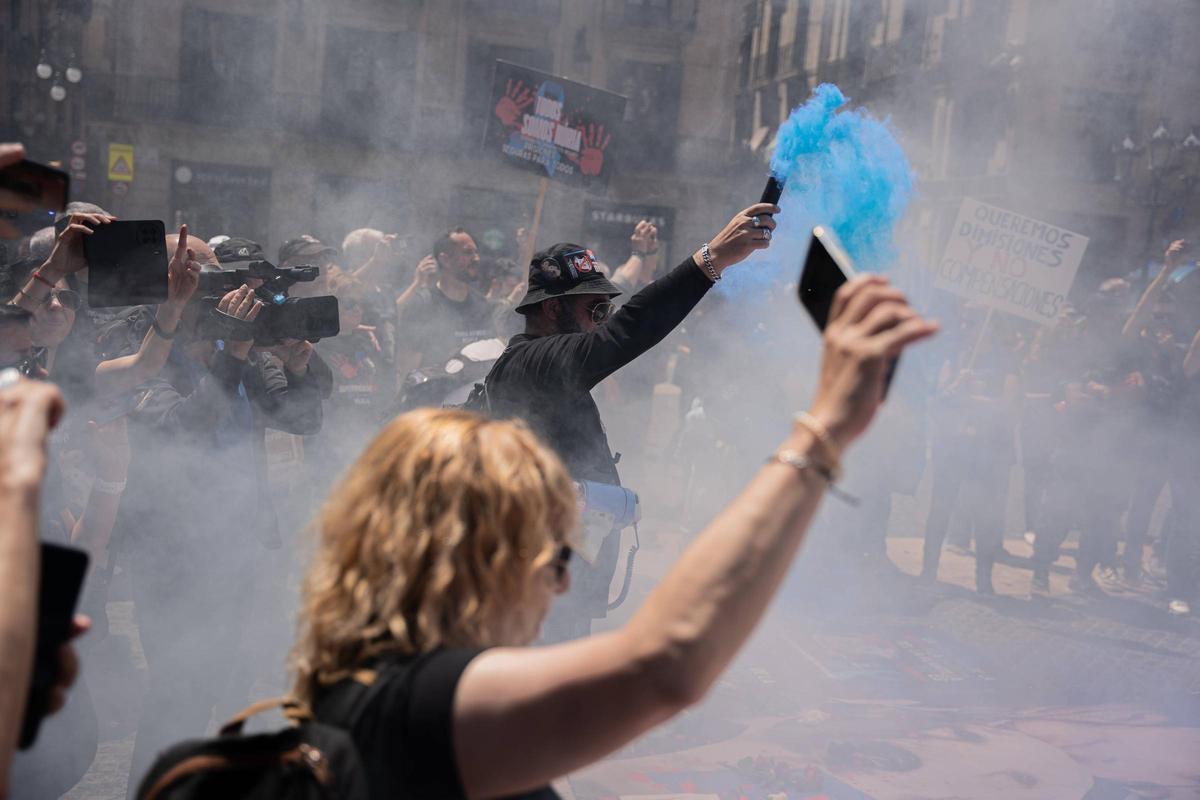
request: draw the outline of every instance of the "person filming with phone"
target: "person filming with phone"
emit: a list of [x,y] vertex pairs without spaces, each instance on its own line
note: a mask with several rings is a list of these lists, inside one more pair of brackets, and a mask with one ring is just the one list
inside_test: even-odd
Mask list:
[[[574,480],[588,482],[582,491],[589,496],[622,497],[618,467],[591,391],[600,382],[653,347],[677,327],[727,269],[769,245],[779,206],[759,203],[739,212],[721,231],[669,273],[642,289],[618,310],[611,301],[622,292],[599,271],[593,252],[577,244],[559,243],[534,255],[529,266],[528,291],[515,310],[525,317],[525,332],[514,337],[485,380],[486,409],[496,416],[521,418],[559,454]],[[621,532],[637,515],[630,510],[623,519],[589,521],[580,559],[572,566],[573,594],[555,613],[545,632],[548,640],[564,640],[588,634],[592,619],[605,617],[609,606],[609,591],[619,556]],[[632,497],[623,506],[627,509],[637,501]]]

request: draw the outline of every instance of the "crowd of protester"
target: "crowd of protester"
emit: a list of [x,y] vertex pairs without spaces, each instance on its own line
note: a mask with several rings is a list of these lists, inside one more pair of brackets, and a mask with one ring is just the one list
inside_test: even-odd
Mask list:
[[[0,365],[57,386],[70,411],[51,437],[38,521],[40,538],[83,547],[92,559],[82,610],[93,620],[92,641],[106,634],[109,581],[118,569],[127,574],[148,678],[130,771],[131,787],[163,746],[203,732],[212,716],[232,712],[253,694],[255,681],[278,682],[271,657],[291,640],[290,600],[297,581],[302,533],[326,491],[398,412],[459,401],[523,325],[515,310],[526,293],[526,268],[516,253],[482,255],[470,231],[455,226],[425,242],[370,228],[352,229],[336,247],[307,234],[287,240],[274,255],[239,231],[190,231],[186,225],[168,237],[168,296],[158,307],[90,308],[83,239],[115,218],[96,205],[73,203],[66,224],[10,244],[0,283]],[[922,580],[936,580],[942,547],[974,547],[977,591],[991,595],[993,564],[1018,559],[1004,548],[1004,526],[1012,465],[1022,466],[1032,595],[1043,596],[1069,533],[1079,534],[1070,589],[1085,594],[1163,578],[1163,603],[1175,614],[1191,613],[1200,572],[1200,449],[1192,414],[1200,408],[1200,325],[1180,241],[1168,249],[1161,271],[1138,297],[1131,280],[1113,279],[1063,311],[1054,326],[1033,329],[964,304],[952,310],[958,333],[923,358],[929,378],[918,390],[894,389],[894,405],[910,409],[912,469],[893,470],[884,487],[910,493],[921,470],[932,469],[932,499],[926,522]],[[203,272],[236,268],[254,260],[320,267],[318,280],[292,286],[292,296],[333,295],[339,302],[340,334],[314,342],[290,340],[264,346],[206,336],[196,290]],[[549,757],[537,768],[509,775],[481,745],[496,729],[476,719],[463,776],[474,794],[517,790],[576,766],[697,698],[734,651],[706,644],[704,629],[687,646],[707,655],[689,667],[697,675],[682,701],[647,702],[636,715],[597,730],[598,740]],[[635,420],[647,420],[654,382],[681,384],[681,408],[720,420],[722,400],[688,372],[687,353],[717,351],[715,314],[698,312],[658,358],[641,366],[652,375],[601,389]],[[629,253],[598,254],[625,260],[606,272],[627,297],[661,275],[655,226],[641,221],[631,233]],[[884,561],[889,492],[875,489],[850,540],[868,558]],[[49,763],[87,765],[92,755],[40,763],[34,755],[24,779],[56,797],[80,777]],[[486,697],[528,666],[499,657],[473,683],[479,715],[499,713]],[[383,461],[407,447],[445,448],[410,420],[371,446]],[[646,636],[650,619],[700,603],[694,571],[633,625]],[[264,307],[252,278],[217,301],[221,314],[252,322]],[[717,458],[687,414],[676,443],[681,458],[696,464]],[[314,654],[298,686],[310,694],[317,677],[341,677],[353,664]],[[328,587],[326,600],[379,623],[369,600]],[[457,629],[409,632],[414,648],[422,635],[474,647],[497,641],[463,639]],[[426,419],[470,443],[480,433],[453,415]],[[311,597],[306,608],[311,646],[332,632],[318,628],[323,611]],[[1158,537],[1149,538],[1152,513],[1169,486],[1170,511]],[[596,644],[589,657],[615,674],[629,666]],[[569,659],[543,667],[566,683],[577,678]],[[362,504],[385,502],[356,485]],[[364,513],[343,497],[344,514]],[[757,618],[758,608],[728,613]],[[481,463],[481,481],[497,465]],[[556,482],[549,502],[563,499]],[[596,702],[614,705],[612,691]]]
[[[1064,308],[1053,325],[1039,328],[967,305],[957,310],[961,334],[941,360],[928,397],[928,429],[932,474],[932,497],[926,524],[922,578],[935,580],[944,540],[961,549],[974,542],[977,591],[992,595],[992,567],[998,560],[1021,563],[1003,544],[1013,465],[1022,466],[1024,538],[1032,545],[1030,594],[1034,599],[1050,595],[1049,575],[1070,532],[1079,535],[1069,590],[1084,596],[1159,586],[1164,607],[1174,615],[1188,615],[1197,599],[1200,558],[1195,501],[1200,482],[1195,455],[1198,443],[1194,412],[1200,399],[1200,332],[1194,259],[1186,257],[1185,241],[1172,241],[1153,278],[1137,292],[1138,273],[1109,279]],[[1152,518],[1168,486],[1171,500],[1156,537],[1150,537]]]

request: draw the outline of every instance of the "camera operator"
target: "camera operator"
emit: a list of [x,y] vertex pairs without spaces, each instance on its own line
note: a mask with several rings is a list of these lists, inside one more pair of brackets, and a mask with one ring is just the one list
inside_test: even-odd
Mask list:
[[[278,532],[265,474],[264,433],[267,426],[298,434],[314,433],[320,428],[322,396],[329,384],[328,369],[314,357],[309,343],[284,342],[256,352],[253,340],[215,339],[205,324],[215,318],[235,325],[254,322],[265,307],[249,285],[243,284],[215,301],[195,293],[174,335],[178,340],[160,374],[143,382],[134,394],[128,422],[133,455],[118,521],[130,567],[139,632],[151,676],[135,746],[131,774],[141,774],[162,745],[204,726],[228,684],[238,658],[247,612],[252,603],[264,546],[278,546]],[[150,310],[143,308],[111,331],[114,350],[140,340],[139,331],[149,326]],[[200,263],[216,264],[216,255],[197,239],[187,243]]]
[[[591,250],[563,242],[534,255],[530,265],[528,293],[515,309],[526,317],[525,332],[513,338],[485,381],[488,401],[493,414],[521,417],[559,454],[574,479],[619,486],[621,479],[591,390],[608,376],[649,350],[676,327],[716,282],[724,270],[769,245],[777,206],[757,203],[737,215],[716,236],[668,274],[646,287],[615,312],[612,298],[622,293],[598,271]],[[619,529],[608,532],[591,555],[591,566],[578,558],[571,572],[576,591],[556,610],[547,627],[547,638],[573,638],[589,633],[592,619],[607,615],[609,589],[618,559]]]

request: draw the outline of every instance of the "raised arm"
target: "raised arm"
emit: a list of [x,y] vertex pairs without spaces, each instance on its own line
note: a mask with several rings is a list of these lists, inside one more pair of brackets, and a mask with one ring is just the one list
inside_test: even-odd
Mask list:
[[631,256],[613,272],[613,281],[624,288],[629,287],[636,291],[651,281],[657,269],[659,248],[657,228],[651,223],[642,219],[637,224],[631,238]]
[[185,308],[198,285],[201,264],[195,260],[195,253],[186,246],[188,237],[186,224],[180,226],[177,245],[168,266],[168,300],[156,308],[153,326],[146,332],[139,350],[135,353],[101,362],[96,368],[96,394],[101,397],[130,390],[158,374],[166,364],[173,345],[173,341]]
[[403,386],[406,378],[411,371],[420,367],[423,355],[419,345],[420,336],[422,332],[414,329],[411,309],[418,290],[422,288],[430,288],[436,285],[438,268],[436,259],[431,255],[426,255],[418,264],[414,272],[413,282],[395,301],[396,323],[396,341],[394,359],[396,372],[397,386]]
[[[701,249],[661,279],[652,283],[636,294],[595,331],[576,335],[566,340],[575,351],[568,360],[579,366],[578,380],[590,388],[661,341],[686,317],[714,283]],[[755,251],[767,248],[770,242],[770,232],[776,224],[772,215],[779,212],[779,207],[769,204],[757,204],[738,213],[708,244],[712,272],[718,277],[728,268],[742,261]]]
[[39,268],[33,271],[24,286],[20,287],[10,302],[35,313],[45,303],[49,293],[59,281],[86,268],[83,246],[83,237],[91,234],[96,227],[111,221],[116,217],[99,214],[80,213],[71,215],[67,225],[58,235],[49,257]]
[[[147,389],[135,409],[136,414],[149,425],[164,429],[192,431],[210,431],[228,413],[244,374],[248,356],[253,344],[252,340],[227,342],[224,350],[213,355],[208,370],[191,393],[185,396],[163,379],[155,378],[148,382]],[[244,285],[238,289],[228,293],[218,303],[217,310],[233,318],[250,322],[257,318],[263,306],[248,286]]]
[[1186,246],[1186,242],[1182,240],[1176,240],[1171,243],[1164,255],[1164,264],[1159,273],[1146,289],[1122,330],[1123,335],[1127,337],[1137,336],[1145,327],[1155,300],[1162,292],[1170,275],[1177,265],[1178,259]]
[[882,278],[865,275],[843,286],[836,297],[825,337],[820,379],[811,414],[826,431],[822,438],[800,424],[781,445],[778,454],[791,464],[774,461],[763,467],[742,493],[707,526],[632,619],[618,631],[546,648],[496,649],[484,652],[467,667],[458,686],[454,707],[454,742],[460,773],[469,798],[501,796],[531,789],[595,761],[702,698],[748,639],[787,573],[824,490],[823,470],[836,467],[839,449],[856,439],[868,426],[881,401],[887,363],[910,344],[933,334],[937,326],[920,318]]
[[58,389],[47,383],[22,380],[11,369],[0,372],[0,586],[4,587],[5,601],[0,606],[0,797],[7,796],[9,768],[24,715],[35,649],[39,575],[38,504],[47,461],[46,448],[48,434],[62,415],[63,401]]

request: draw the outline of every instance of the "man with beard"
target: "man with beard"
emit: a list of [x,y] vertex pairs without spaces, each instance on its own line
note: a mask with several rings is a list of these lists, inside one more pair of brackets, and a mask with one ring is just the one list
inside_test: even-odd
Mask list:
[[[769,245],[777,206],[759,203],[740,212],[718,234],[672,271],[640,291],[617,311],[611,300],[622,292],[598,270],[593,252],[577,244],[559,243],[532,256],[527,292],[515,311],[525,316],[525,332],[514,337],[485,380],[487,406],[492,414],[522,418],[560,455],[574,479],[612,486],[621,485],[616,465],[591,389],[658,343],[685,318],[726,269]],[[607,613],[609,588],[616,567],[621,530],[610,530],[593,552],[571,563],[572,592],[553,608],[544,635],[551,641],[588,635],[592,618],[603,618]]]

